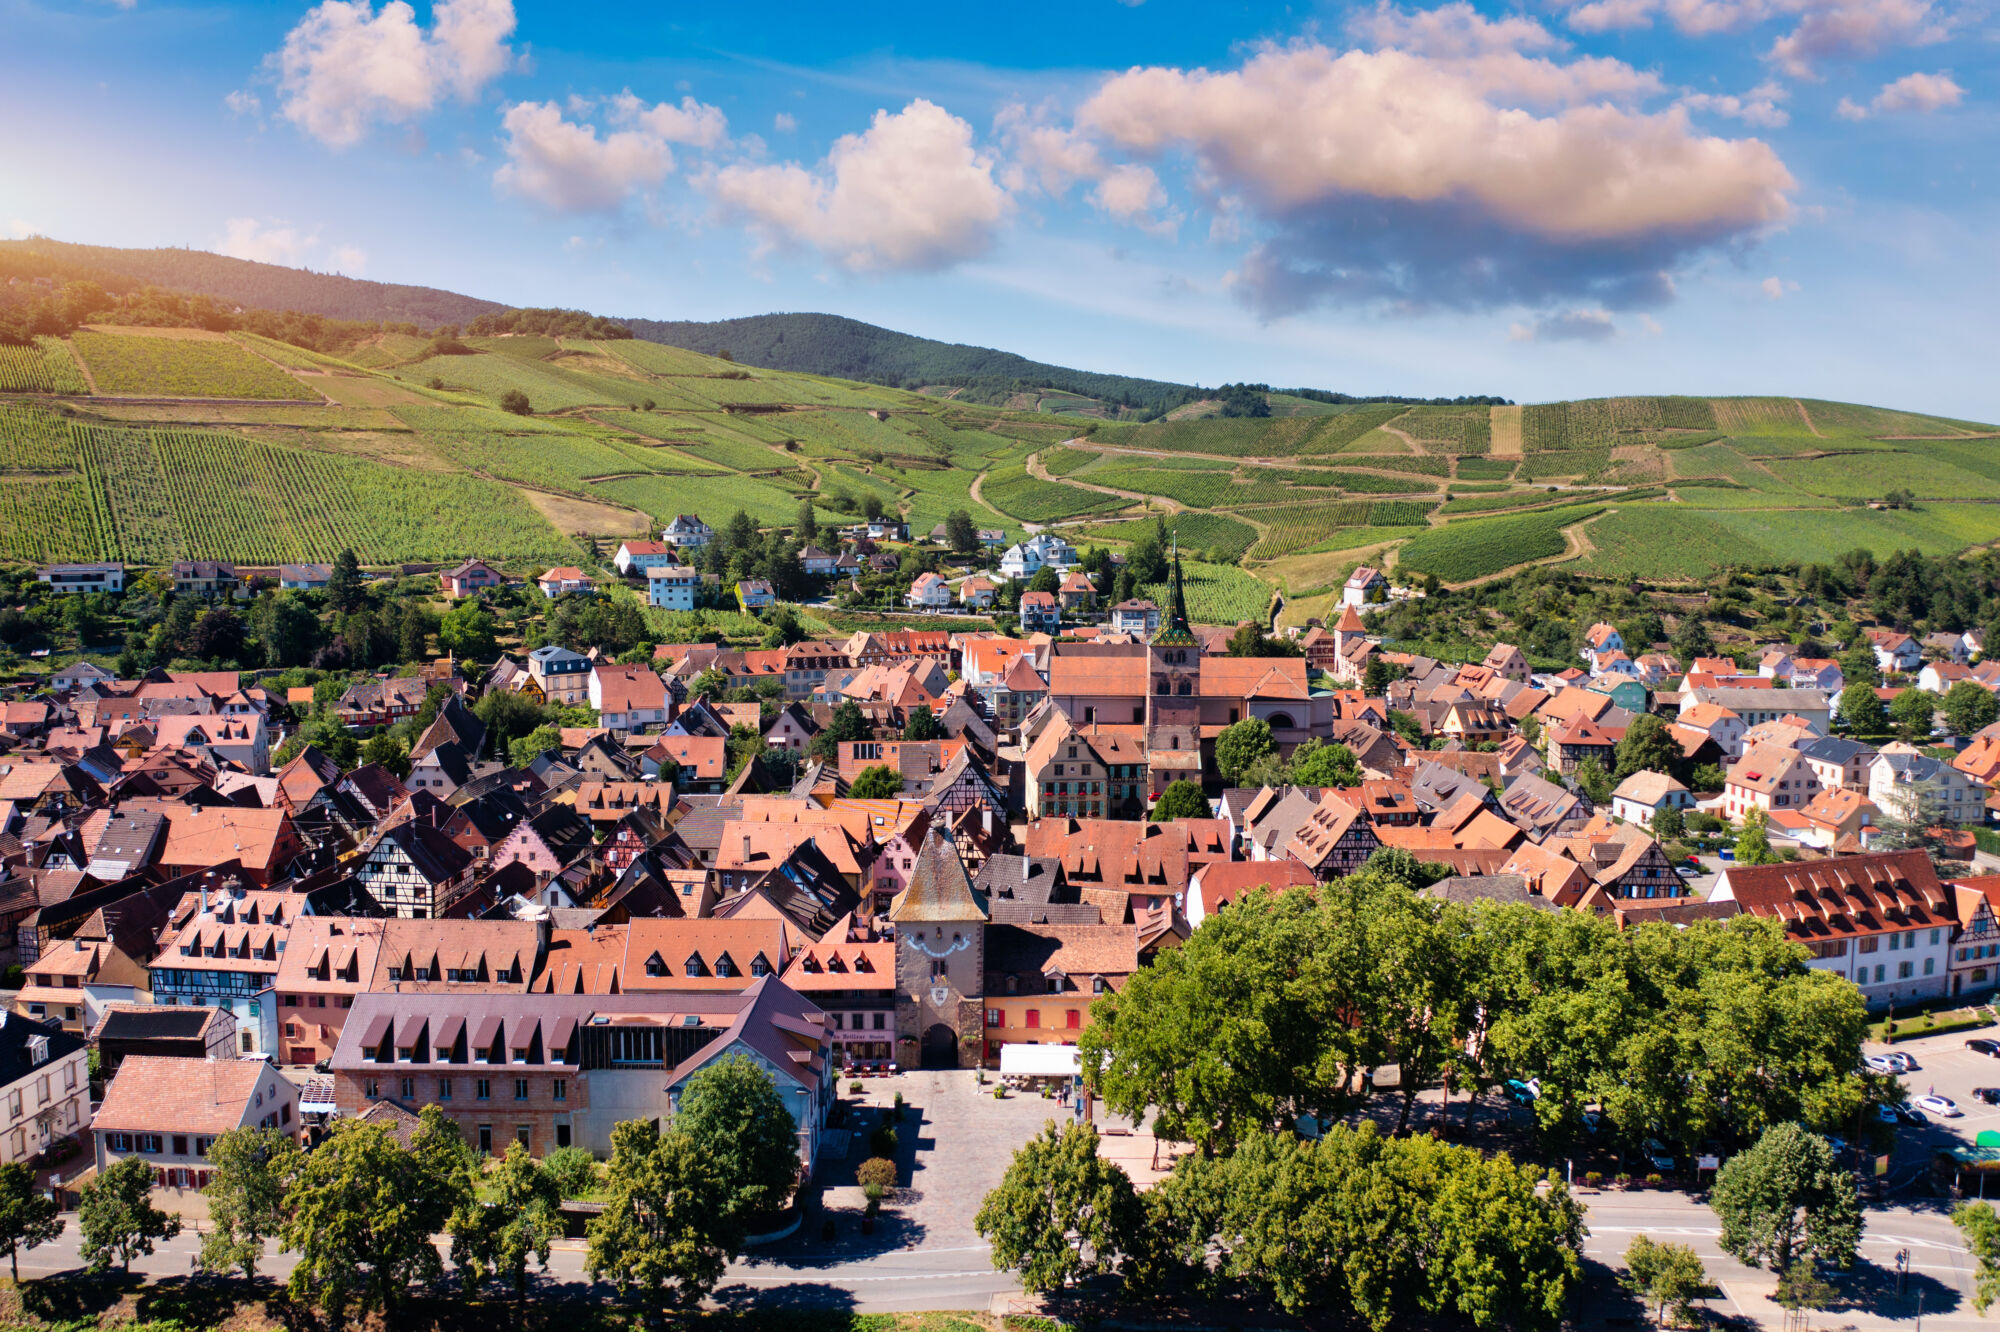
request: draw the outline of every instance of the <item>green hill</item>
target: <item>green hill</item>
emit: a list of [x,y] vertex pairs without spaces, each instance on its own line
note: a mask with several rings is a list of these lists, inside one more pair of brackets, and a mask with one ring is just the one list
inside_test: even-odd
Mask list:
[[466,323],[483,314],[496,314],[509,308],[503,304],[433,288],[382,283],[243,260],[187,248],[126,249],[75,244],[39,238],[0,241],[0,279],[18,272],[52,275],[62,280],[104,281],[110,274],[252,308],[290,310],[343,320],[414,323],[422,327]]

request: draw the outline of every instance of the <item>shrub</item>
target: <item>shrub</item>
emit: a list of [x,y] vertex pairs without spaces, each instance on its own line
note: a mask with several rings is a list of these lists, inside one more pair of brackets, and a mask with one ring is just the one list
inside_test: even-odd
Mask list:
[[993,1091],[993,1096],[995,1100],[1005,1099],[1006,1095],[1006,1088],[1003,1086],[996,1086]]
[[894,1094],[893,1103],[894,1112],[900,1116],[904,1109],[904,1095],[899,1091]]
[[1663,1176],[1657,1172],[1647,1174],[1646,1183],[1650,1186],[1658,1186],[1663,1183]]
[[1584,1177],[1585,1186],[1593,1189],[1601,1186],[1603,1182],[1603,1173],[1596,1171],[1587,1171]]
[[848,1089],[849,1093],[853,1095],[857,1095],[861,1094],[864,1088],[861,1079],[854,1079],[849,1082]]
[[857,1180],[864,1190],[875,1190],[869,1197],[879,1197],[889,1189],[896,1186],[898,1171],[895,1161],[886,1157],[875,1157],[863,1162],[857,1171]]
[[532,407],[528,396],[520,389],[509,389],[500,397],[499,404],[501,410],[513,414],[525,416],[532,414]]
[[573,1146],[553,1150],[543,1158],[543,1167],[554,1183],[563,1199],[576,1199],[585,1197],[596,1188],[598,1182],[594,1159],[589,1151]]
[[870,1136],[870,1150],[876,1157],[892,1157],[897,1149],[898,1137],[894,1128],[884,1125],[873,1130]]

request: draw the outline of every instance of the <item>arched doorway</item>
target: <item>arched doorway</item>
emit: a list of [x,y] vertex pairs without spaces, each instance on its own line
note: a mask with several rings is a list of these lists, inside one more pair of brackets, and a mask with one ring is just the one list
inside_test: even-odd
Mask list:
[[1267,724],[1274,730],[1295,728],[1296,724],[1288,712],[1276,712],[1267,718]]
[[959,1047],[957,1033],[949,1024],[938,1022],[927,1027],[922,1040],[921,1057],[922,1068],[930,1069],[949,1069],[958,1067]]

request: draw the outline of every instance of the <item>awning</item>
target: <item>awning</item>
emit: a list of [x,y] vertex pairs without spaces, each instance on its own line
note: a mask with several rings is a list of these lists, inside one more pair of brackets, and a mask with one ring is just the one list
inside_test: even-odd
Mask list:
[[461,1015],[451,1014],[440,1019],[439,1024],[434,1035],[434,1058],[441,1059],[443,1054],[454,1047],[465,1022]]
[[384,1012],[371,1016],[362,1033],[361,1042],[364,1048],[372,1049],[378,1047],[389,1032],[394,1015]]
[[540,1019],[533,1017],[518,1019],[511,1024],[508,1034],[509,1051],[507,1056],[511,1061],[513,1050],[532,1051],[535,1036],[540,1026]]
[[427,1018],[422,1015],[406,1015],[397,1026],[396,1044],[398,1048],[415,1048],[427,1022]]
[[1055,1044],[1009,1043],[1001,1045],[1001,1076],[1040,1077],[1073,1077],[1080,1074],[1080,1060],[1078,1047]]

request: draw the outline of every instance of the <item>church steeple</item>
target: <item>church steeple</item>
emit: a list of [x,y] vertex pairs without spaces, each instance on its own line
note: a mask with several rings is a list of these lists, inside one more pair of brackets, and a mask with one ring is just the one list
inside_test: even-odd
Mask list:
[[1170,576],[1170,608],[1168,617],[1151,641],[1153,647],[1199,647],[1199,641],[1192,632],[1186,610],[1181,567],[1178,555],[1177,532],[1174,539]]

